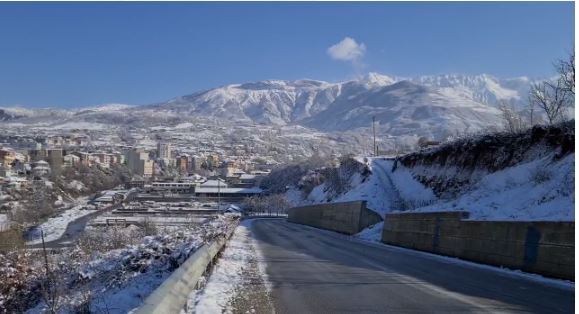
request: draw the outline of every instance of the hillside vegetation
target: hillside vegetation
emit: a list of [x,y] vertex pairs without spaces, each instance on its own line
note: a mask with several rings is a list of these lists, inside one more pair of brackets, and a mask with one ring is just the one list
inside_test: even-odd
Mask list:
[[435,191],[440,196],[460,190],[464,186],[477,182],[485,174],[494,172],[526,162],[549,156],[551,161],[555,162],[574,152],[574,120],[551,126],[536,126],[528,130],[518,133],[495,133],[463,138],[442,145],[442,146],[405,155],[400,158],[400,163],[411,169],[418,180]]

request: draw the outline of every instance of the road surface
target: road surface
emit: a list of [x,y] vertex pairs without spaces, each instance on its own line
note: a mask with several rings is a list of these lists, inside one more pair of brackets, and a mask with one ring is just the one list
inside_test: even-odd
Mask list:
[[266,265],[266,270],[271,287],[271,298],[277,313],[573,313],[574,288],[549,284],[495,270],[432,256],[428,254],[352,239],[342,235],[287,222],[282,219],[260,219],[252,224],[253,233]]

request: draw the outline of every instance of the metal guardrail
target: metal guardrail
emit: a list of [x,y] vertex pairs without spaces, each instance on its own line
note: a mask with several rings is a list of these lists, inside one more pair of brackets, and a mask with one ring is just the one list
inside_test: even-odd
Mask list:
[[232,228],[226,235],[219,237],[197,249],[193,255],[191,256],[177,269],[152,293],[148,296],[140,307],[132,313],[141,314],[147,314],[162,313],[164,314],[181,313],[187,303],[190,294],[196,287],[201,277],[214,260],[236,228]]
[[274,212],[246,212],[248,213],[244,213],[243,217],[250,218],[256,218],[263,217],[265,218],[270,217],[274,217],[287,218],[288,216],[288,214],[286,213]]
[[106,219],[106,224],[107,226],[112,225],[117,225],[121,224],[125,226],[127,226],[127,221],[126,219],[118,218],[110,218]]

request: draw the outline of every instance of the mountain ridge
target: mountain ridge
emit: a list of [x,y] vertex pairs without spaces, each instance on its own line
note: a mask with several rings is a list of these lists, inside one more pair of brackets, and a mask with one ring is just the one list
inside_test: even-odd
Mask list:
[[356,130],[369,127],[372,116],[376,117],[380,132],[395,135],[410,135],[415,134],[442,137],[461,131],[476,131],[500,123],[500,113],[497,108],[499,103],[504,101],[513,105],[521,110],[525,108],[528,91],[533,81],[525,77],[499,79],[489,74],[473,75],[449,74],[420,76],[412,78],[395,77],[371,72],[362,78],[336,83],[310,79],[290,80],[267,80],[226,85],[176,97],[164,102],[137,106],[118,104],[109,104],[71,110],[47,109],[25,109],[0,107],[4,112],[3,121],[33,121],[56,117],[88,121],[128,121],[119,116],[125,115],[131,117],[130,121],[149,116],[178,121],[190,117],[223,119],[273,125],[301,125],[327,132]]

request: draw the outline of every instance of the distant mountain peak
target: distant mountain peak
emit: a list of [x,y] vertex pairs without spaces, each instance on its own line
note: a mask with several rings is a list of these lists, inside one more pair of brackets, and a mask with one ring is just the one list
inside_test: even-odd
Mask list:
[[107,103],[109,104],[105,104],[94,106],[84,107],[79,110],[83,110],[102,111],[115,111],[128,109],[134,107],[134,106],[126,104],[114,103]]
[[381,74],[374,72],[369,72],[361,81],[373,86],[387,86],[392,84],[396,82],[397,81],[396,79],[386,75]]

